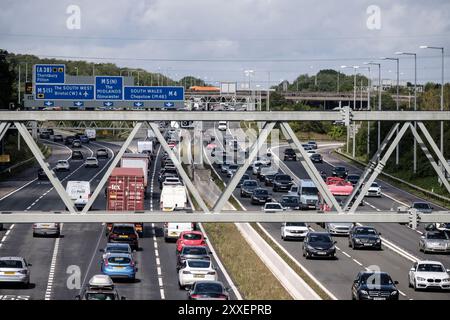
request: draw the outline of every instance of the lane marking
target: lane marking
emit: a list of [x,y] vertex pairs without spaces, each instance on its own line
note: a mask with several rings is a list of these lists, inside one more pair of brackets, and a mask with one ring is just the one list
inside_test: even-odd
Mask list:
[[351,256],[347,253],[344,251],[342,251],[343,254],[349,258],[351,258]]
[[364,265],[357,260],[353,258],[352,260],[356,263],[361,266],[362,266]]
[[[56,261],[58,253],[60,241],[61,237],[58,237],[55,241],[53,253],[51,263],[49,275],[47,283],[46,291],[44,300],[50,300],[51,298],[52,289],[53,285],[53,281],[56,265]],[[61,232],[63,228],[63,223],[61,223],[60,227]]]

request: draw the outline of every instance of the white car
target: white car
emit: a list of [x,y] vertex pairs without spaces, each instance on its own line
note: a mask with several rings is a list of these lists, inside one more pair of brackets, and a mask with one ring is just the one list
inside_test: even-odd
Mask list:
[[381,189],[380,185],[376,182],[373,182],[369,188],[366,194],[366,197],[370,196],[381,197]]
[[169,176],[167,177],[166,177],[163,183],[163,187],[169,185],[182,185],[182,183],[178,177],[173,177]]
[[317,153],[313,150],[308,150],[307,153],[308,157],[310,157],[314,154],[315,154]]
[[332,235],[346,235],[348,236],[353,226],[353,223],[326,223],[325,226],[326,231],[330,233]]
[[284,211],[284,209],[280,203],[276,202],[268,202],[264,204],[263,210],[265,213],[269,213],[282,212]]
[[227,129],[227,121],[219,121],[218,126],[218,130],[221,131],[226,131]]
[[450,270],[446,269],[441,262],[435,261],[419,261],[414,263],[409,272],[409,286],[414,288],[414,290],[425,289],[442,289],[446,290],[450,289]]
[[68,161],[66,160],[59,160],[56,164],[55,170],[57,171],[66,170],[64,171],[69,171],[70,169],[70,165]]
[[98,161],[96,157],[88,157],[86,160],[84,165],[86,168],[91,167],[98,168],[99,164],[98,165]]
[[44,236],[51,235],[58,237],[60,236],[60,224],[58,223],[34,223],[32,227],[33,233],[33,237],[40,235]]
[[286,222],[281,224],[281,238],[282,240],[295,239],[304,239],[309,231],[307,224],[306,224],[302,222]]
[[186,259],[182,264],[178,274],[180,288],[184,288],[191,285],[195,282],[200,280],[217,281],[218,277],[216,270],[213,266],[211,260],[203,259]]

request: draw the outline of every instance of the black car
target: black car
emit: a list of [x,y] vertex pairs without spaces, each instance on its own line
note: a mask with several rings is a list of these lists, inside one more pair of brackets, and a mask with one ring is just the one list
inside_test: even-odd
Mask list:
[[290,148],[288,148],[284,150],[284,161],[290,160],[294,160],[295,162],[296,158],[296,154],[294,150],[295,149]]
[[48,131],[44,131],[40,133],[39,137],[42,139],[50,139],[50,133]]
[[242,182],[241,187],[240,196],[243,197],[250,197],[255,189],[258,188],[258,184],[256,180],[246,180]]
[[203,280],[205,281],[198,281],[193,284],[191,289],[188,293],[188,300],[229,300],[229,293],[228,295],[229,288],[225,288],[221,282],[217,281],[209,281]]
[[244,174],[240,180],[237,185],[237,188],[240,188],[243,182],[243,181],[251,179],[249,178],[251,177],[247,174]]
[[39,169],[38,170],[38,180],[45,181],[45,180],[49,180],[48,176],[47,176],[42,168],[41,168]]
[[256,188],[253,192],[251,198],[251,203],[254,204],[258,204],[265,203],[271,201],[271,198],[269,193],[267,189],[261,188]]
[[399,292],[396,286],[398,283],[398,281],[393,281],[391,277],[387,273],[383,272],[369,271],[360,271],[354,281],[351,289],[352,293],[352,300],[399,300]]
[[66,140],[64,141],[66,145],[72,145],[73,141],[77,138],[74,136],[68,136],[64,139]]
[[310,160],[314,163],[323,163],[323,159],[321,155],[319,153],[315,153],[310,156]]
[[84,157],[81,151],[75,150],[74,152],[73,150],[72,156],[72,160],[83,160],[84,158]]
[[56,142],[63,142],[64,140],[63,136],[61,135],[54,135],[53,137],[53,141]]
[[108,151],[106,149],[102,148],[96,151],[96,155],[97,159],[104,158],[108,158],[109,156]]
[[265,186],[273,186],[273,181],[276,175],[277,174],[269,174],[264,176],[264,182]]
[[277,174],[273,179],[273,191],[278,191],[283,190],[288,191],[291,187],[293,184],[292,178],[288,175],[284,174]]
[[282,197],[279,202],[283,207],[283,208],[287,208],[289,210],[300,210],[301,207],[300,198],[299,196],[291,195],[286,195]]
[[51,128],[50,128],[46,130],[50,135],[54,135],[54,130]]
[[332,174],[333,176],[338,177],[345,179],[346,178],[348,174],[348,170],[345,167],[339,166],[335,167],[334,168]]
[[139,247],[138,240],[138,233],[137,233],[134,225],[130,224],[113,224],[111,231],[108,234],[108,243],[128,243],[132,249],[137,251]]
[[360,178],[360,176],[356,174],[349,174],[346,179],[348,182],[352,183],[353,186],[355,186],[359,180]]
[[367,226],[354,226],[349,233],[349,247],[352,247],[353,249],[364,248],[371,248],[381,250],[381,240],[380,235],[375,228]]
[[305,238],[303,245],[303,256],[307,259],[314,257],[321,257],[336,258],[336,250],[335,245],[336,241],[333,241],[330,234],[326,232],[309,232]]
[[82,146],[82,144],[80,140],[78,139],[74,139],[72,142],[72,147],[75,148],[81,148]]
[[178,272],[181,267],[181,266],[185,260],[190,259],[210,259],[210,254],[211,254],[205,246],[184,246],[181,251],[177,255],[177,270]]

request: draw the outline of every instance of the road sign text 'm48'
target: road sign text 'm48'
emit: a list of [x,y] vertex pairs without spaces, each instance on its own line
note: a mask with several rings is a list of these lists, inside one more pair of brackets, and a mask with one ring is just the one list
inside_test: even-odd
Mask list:
[[151,87],[129,86],[125,86],[124,89],[124,100],[150,101],[184,101],[184,87]]

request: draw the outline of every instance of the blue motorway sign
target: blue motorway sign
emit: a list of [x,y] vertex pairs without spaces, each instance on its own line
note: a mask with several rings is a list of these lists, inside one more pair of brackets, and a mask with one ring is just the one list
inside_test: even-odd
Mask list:
[[95,99],[100,100],[123,100],[123,77],[119,76],[96,76],[95,79],[96,88],[95,93]]
[[94,85],[69,84],[65,85],[40,85],[36,84],[35,93],[35,100],[43,100],[41,99],[49,100],[90,100],[94,99]]
[[173,87],[141,86],[125,86],[124,89],[124,100],[147,101],[184,101],[184,87]]
[[63,84],[65,81],[65,65],[61,64],[36,64],[35,67],[35,84],[41,83],[46,84]]

